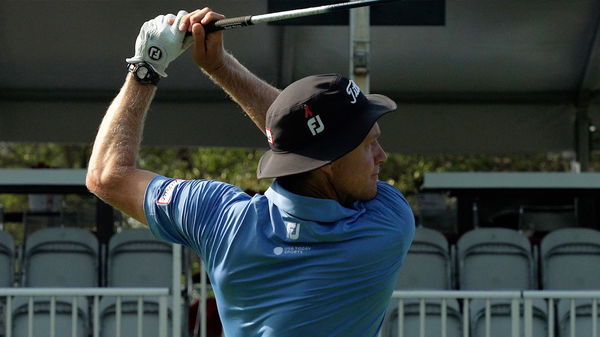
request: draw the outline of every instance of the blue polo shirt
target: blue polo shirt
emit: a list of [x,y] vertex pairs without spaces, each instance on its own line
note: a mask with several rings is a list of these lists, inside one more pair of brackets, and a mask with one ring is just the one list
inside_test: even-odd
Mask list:
[[159,176],[153,179],[147,188],[144,209],[151,230],[158,239],[185,245],[199,254],[206,266],[216,297],[225,335],[229,337],[303,337],[311,336],[375,337],[380,329],[399,271],[414,235],[414,218],[407,201],[397,189],[380,181],[376,198],[366,202],[357,202],[346,208],[334,200],[313,198],[292,194],[275,181],[265,194],[251,197],[237,187],[221,182],[201,180],[175,180]]

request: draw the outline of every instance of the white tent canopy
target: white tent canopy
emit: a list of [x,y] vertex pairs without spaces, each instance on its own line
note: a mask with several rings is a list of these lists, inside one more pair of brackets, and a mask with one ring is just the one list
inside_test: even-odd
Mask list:
[[[372,26],[371,33],[370,92],[388,94],[399,103],[399,111],[381,120],[384,147],[389,151],[411,153],[530,153],[552,151],[576,151],[584,163],[590,149],[590,125],[600,125],[600,0],[471,1],[447,0],[445,26]],[[0,141],[30,141],[88,143],[92,141],[101,117],[125,77],[125,57],[133,55],[133,46],[140,24],[158,14],[207,6],[230,16],[267,13],[267,0],[245,0],[144,2],[107,0],[86,2],[70,1],[0,1],[0,8],[3,18],[0,36]],[[195,67],[188,52],[168,68],[169,77],[163,80],[149,115],[144,140],[145,144],[168,145],[266,147],[266,141],[235,105]],[[280,88],[308,74],[332,72],[348,74],[349,31],[347,26],[280,26],[260,25],[225,32],[226,46],[245,66]]]

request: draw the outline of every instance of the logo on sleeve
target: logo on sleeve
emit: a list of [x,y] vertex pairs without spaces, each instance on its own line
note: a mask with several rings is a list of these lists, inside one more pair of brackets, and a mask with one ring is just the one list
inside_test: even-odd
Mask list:
[[166,205],[170,203],[176,186],[185,180],[179,179],[175,179],[168,184],[161,195],[156,202],[158,204],[162,205]]

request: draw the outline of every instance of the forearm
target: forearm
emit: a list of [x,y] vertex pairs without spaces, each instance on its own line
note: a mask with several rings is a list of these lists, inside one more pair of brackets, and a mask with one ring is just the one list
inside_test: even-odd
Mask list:
[[136,81],[131,74],[128,74],[124,85],[108,109],[99,129],[94,145],[88,168],[88,186],[93,192],[110,199],[109,195],[105,195],[107,189],[113,189],[119,184],[120,180],[127,178],[136,168],[136,162],[142,135],[143,125],[146,113],[154,96],[156,89],[154,85],[141,84]]
[[281,91],[257,77],[235,59],[232,55],[225,53],[223,65],[211,73],[207,73],[216,84],[222,87],[225,91],[245,112],[262,132],[265,132],[266,113],[269,107]]

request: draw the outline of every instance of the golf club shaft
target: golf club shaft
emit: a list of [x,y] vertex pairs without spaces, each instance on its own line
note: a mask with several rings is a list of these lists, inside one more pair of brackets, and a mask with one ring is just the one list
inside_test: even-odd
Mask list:
[[312,7],[283,11],[259,15],[243,16],[223,19],[212,22],[204,27],[206,32],[210,32],[235,28],[258,24],[297,18],[301,17],[328,13],[340,10],[367,6],[399,0],[360,0],[348,2]]

